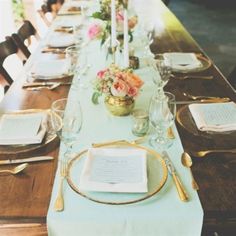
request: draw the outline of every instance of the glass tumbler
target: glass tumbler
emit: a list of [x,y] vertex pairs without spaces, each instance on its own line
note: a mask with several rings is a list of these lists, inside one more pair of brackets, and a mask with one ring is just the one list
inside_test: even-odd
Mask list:
[[80,46],[78,45],[74,45],[69,47],[66,49],[66,57],[69,61],[70,64],[69,71],[70,74],[74,74],[76,71],[78,60],[80,52]]

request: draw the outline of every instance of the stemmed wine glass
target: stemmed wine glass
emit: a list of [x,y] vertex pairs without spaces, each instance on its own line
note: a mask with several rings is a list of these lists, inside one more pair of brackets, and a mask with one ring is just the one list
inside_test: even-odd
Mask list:
[[156,131],[155,135],[151,137],[150,142],[151,146],[152,146],[158,150],[163,150],[171,146],[173,142],[173,140],[169,139],[167,133],[168,128],[174,123],[176,112],[176,108],[175,97],[172,93],[166,92],[165,92],[163,97],[159,97],[155,93],[151,99],[149,110],[149,118],[150,122],[155,129]]
[[156,95],[160,97],[164,96],[164,92],[163,89],[164,87],[168,82],[171,76],[171,66],[169,61],[162,56],[164,55],[158,54],[154,56],[156,57],[155,58],[150,60],[150,64],[153,68],[156,73],[153,77],[153,81],[156,86]]
[[82,112],[80,104],[78,100],[72,101],[71,102],[67,104],[68,99],[67,98],[63,98],[53,102],[51,108],[51,117],[52,125],[53,129],[57,135],[64,144],[66,147],[66,151],[64,154],[64,160],[69,160],[71,155],[71,150],[74,144],[77,142],[80,130],[81,130],[82,124]]

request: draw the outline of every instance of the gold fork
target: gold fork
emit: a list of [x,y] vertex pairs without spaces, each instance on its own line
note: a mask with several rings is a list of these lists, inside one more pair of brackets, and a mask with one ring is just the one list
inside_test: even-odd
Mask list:
[[64,206],[63,189],[63,183],[65,178],[67,174],[67,165],[66,161],[62,160],[64,161],[61,161],[60,166],[60,178],[59,189],[58,193],[54,206],[54,210],[57,211],[62,211],[64,210]]
[[173,78],[181,80],[190,79],[200,79],[209,80],[213,79],[213,76],[206,76],[194,75],[190,75],[178,76],[172,75],[172,77],[175,77]]
[[215,149],[217,150],[206,150],[202,151],[192,152],[193,155],[197,157],[204,157],[208,154],[213,153],[236,153],[236,149],[217,149],[219,150]]

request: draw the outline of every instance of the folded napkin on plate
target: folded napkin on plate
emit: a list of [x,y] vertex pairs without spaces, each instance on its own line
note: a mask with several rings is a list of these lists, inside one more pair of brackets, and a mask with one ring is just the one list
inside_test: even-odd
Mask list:
[[54,33],[49,39],[47,43],[47,46],[52,47],[58,48],[67,47],[72,45],[75,44],[74,36],[73,35],[69,35],[64,33]]
[[190,70],[198,68],[202,66],[201,62],[199,61],[194,53],[184,53],[177,52],[173,53],[164,53],[163,55],[165,59],[169,62],[172,69],[177,70]]
[[125,149],[111,148],[107,149],[97,148],[99,149],[93,148],[88,151],[88,157],[85,162],[80,178],[80,188],[85,190],[107,192],[147,192],[147,174],[146,151],[139,149]]
[[220,132],[231,131],[236,130],[236,104],[233,102],[229,102],[227,103],[219,103],[197,104],[193,104],[189,105],[189,108],[195,122],[199,130],[204,131],[209,131]]
[[0,124],[0,145],[8,145],[29,144],[36,144],[41,143],[45,135],[47,128],[47,115],[44,111],[39,113],[17,114],[5,114],[1,117]]
[[39,76],[38,80],[39,79],[50,79],[50,77],[53,78],[68,74],[68,72],[70,65],[70,61],[67,59],[61,59],[59,60],[43,60],[37,61],[34,65],[32,71],[31,69],[31,74],[36,77]]

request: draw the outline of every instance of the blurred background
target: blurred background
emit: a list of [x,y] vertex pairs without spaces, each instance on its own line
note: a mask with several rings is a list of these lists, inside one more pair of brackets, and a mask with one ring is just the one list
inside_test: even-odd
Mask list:
[[[172,12],[176,15],[198,43],[219,68],[226,77],[230,76],[236,65],[236,4],[236,0],[164,0]],[[0,41],[4,40],[6,35],[10,35],[18,29],[24,19],[30,20],[37,30],[42,38],[47,31],[48,27],[40,16],[38,12],[45,0],[0,0]],[[17,61],[15,64],[13,59],[7,59],[13,62],[5,62],[14,68],[11,76],[14,78],[18,72]],[[49,21],[52,16],[48,12]],[[33,43],[31,47],[36,47],[37,45]],[[18,68],[22,68],[22,64],[21,66]]]

